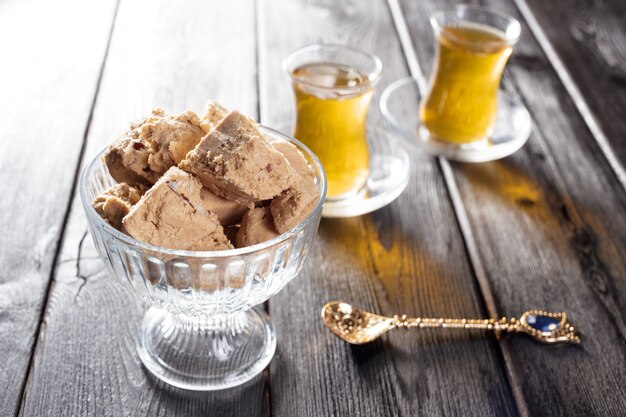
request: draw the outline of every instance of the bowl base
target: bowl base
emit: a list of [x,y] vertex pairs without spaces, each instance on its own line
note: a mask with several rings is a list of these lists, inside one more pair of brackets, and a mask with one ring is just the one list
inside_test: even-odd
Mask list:
[[160,380],[179,388],[198,391],[208,391],[224,389],[243,384],[259,374],[270,362],[274,354],[276,346],[275,333],[267,315],[263,311],[256,308],[235,314],[210,318],[196,318],[180,314],[176,315],[159,308],[151,308],[145,314],[140,331],[137,347],[140,358],[147,369]]

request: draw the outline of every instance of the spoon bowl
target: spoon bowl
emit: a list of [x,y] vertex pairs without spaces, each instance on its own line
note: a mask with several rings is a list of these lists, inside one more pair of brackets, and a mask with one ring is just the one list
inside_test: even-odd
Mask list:
[[365,344],[371,342],[395,327],[394,320],[391,318],[381,316],[362,310],[350,304],[338,301],[334,301],[326,304],[322,310],[322,319],[324,323],[330,330],[334,334],[346,342],[357,345]]

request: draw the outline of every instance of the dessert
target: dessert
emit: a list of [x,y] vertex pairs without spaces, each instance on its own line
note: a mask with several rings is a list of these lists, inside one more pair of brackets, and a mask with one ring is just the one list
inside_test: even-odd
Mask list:
[[138,240],[166,248],[197,251],[223,250],[253,245],[273,238],[297,225],[311,212],[319,198],[319,191],[315,176],[303,154],[290,142],[262,135],[255,122],[237,111],[229,112],[217,103],[210,101],[202,119],[189,110],[173,117],[156,108],[150,117],[132,125],[120,140],[110,146],[103,158],[112,177],[119,183],[96,198],[92,203],[98,214],[114,227]]
[[175,249],[202,251],[232,249],[232,245],[225,235],[217,216],[206,207],[202,194],[203,188],[198,179],[176,167],[171,167],[139,201],[124,218],[122,222],[128,234],[141,241],[155,245]]
[[272,216],[269,207],[260,207],[249,210],[244,216],[239,229],[236,235],[236,247],[244,247],[260,243],[271,239],[280,235],[278,234],[274,225]]
[[311,170],[305,157],[295,145],[283,139],[271,137],[267,139],[268,143],[276,150],[280,152],[287,160],[298,174],[302,175],[306,175],[314,179],[314,175]]
[[281,139],[273,138],[269,142],[273,147],[284,155],[296,172],[296,179],[290,187],[271,201],[270,207],[276,229],[280,233],[285,233],[306,218],[315,205],[319,196],[319,192],[313,175],[304,156],[295,145],[286,141]]
[[228,114],[228,110],[214,101],[210,100],[206,103],[204,115],[201,120],[201,126],[207,133],[211,130]]
[[200,120],[196,114],[190,111],[186,111],[176,116],[167,116],[162,109],[155,109],[150,117],[143,122],[140,129],[140,137],[150,146],[150,154],[148,158],[148,165],[151,171],[162,175],[171,167],[178,164],[184,159],[188,152],[194,148],[205,134],[200,124]]
[[205,133],[201,125],[201,121],[195,113],[188,111],[176,116],[169,116],[161,109],[154,109],[151,116],[139,122],[132,124],[130,128],[123,136],[122,141],[112,144],[103,158],[111,175],[116,181],[121,183],[150,185],[155,183],[169,168],[178,164],[198,143]]
[[319,192],[315,183],[311,178],[303,178],[294,185],[280,195],[273,199],[270,205],[270,210],[274,220],[275,227],[279,233],[285,233],[305,219],[312,210],[317,202],[319,196]]
[[110,174],[117,182],[132,185],[148,185],[152,184],[158,180],[158,174],[151,171],[148,165],[148,160],[150,153],[148,146],[139,136],[139,131],[131,126],[130,130],[124,134],[123,138],[119,141],[110,146],[103,158]]
[[295,179],[296,173],[283,155],[272,147],[258,130],[254,122],[237,111],[232,111],[219,122],[200,142],[179,165],[183,169],[197,176],[204,185],[216,194],[230,200],[237,201],[243,204],[271,199],[289,187]]
[[127,215],[133,205],[137,203],[146,190],[143,186],[132,187],[124,183],[114,185],[95,198],[92,204],[98,214],[110,224],[117,229],[123,231],[122,218]]

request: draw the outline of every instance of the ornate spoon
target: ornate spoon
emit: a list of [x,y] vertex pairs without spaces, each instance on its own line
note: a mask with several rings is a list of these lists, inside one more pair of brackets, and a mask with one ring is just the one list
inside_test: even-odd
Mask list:
[[530,310],[522,314],[521,318],[481,319],[416,318],[409,318],[405,315],[390,317],[380,316],[360,309],[347,303],[336,301],[325,305],[322,310],[322,319],[325,325],[338,337],[349,343],[358,345],[368,343],[376,339],[388,331],[395,328],[452,328],[490,330],[497,333],[504,332],[510,333],[519,332],[524,333],[543,343],[556,343],[561,342],[580,343],[580,338],[574,326],[567,321],[566,313],[553,313],[537,310]]

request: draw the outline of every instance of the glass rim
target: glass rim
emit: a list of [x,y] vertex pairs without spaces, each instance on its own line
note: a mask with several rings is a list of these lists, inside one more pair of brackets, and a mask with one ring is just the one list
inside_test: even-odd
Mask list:
[[305,145],[293,137],[260,124],[261,132],[267,131],[297,145],[308,156],[319,172],[318,178],[321,182],[320,196],[316,205],[306,218],[290,230],[271,239],[257,244],[240,248],[212,251],[197,251],[174,249],[167,248],[140,241],[116,229],[102,218],[95,210],[87,196],[87,175],[92,172],[95,167],[111,144],[111,142],[99,150],[82,171],[79,182],[79,192],[81,201],[87,216],[95,216],[108,232],[118,239],[129,245],[137,247],[143,250],[170,256],[193,258],[222,258],[249,254],[269,248],[290,239],[308,226],[322,210],[327,191],[327,181],[325,172],[321,163],[315,154]]
[[[430,19],[431,26],[435,29],[439,30],[447,25],[439,23],[438,18],[448,15],[453,15],[457,18],[457,13],[464,10],[482,13],[501,19],[513,27],[512,34],[507,30],[502,31],[504,34],[504,39],[507,45],[511,46],[517,43],[521,35],[521,25],[517,19],[503,12],[488,6],[464,4],[458,4],[453,6],[447,7],[436,11],[431,14]],[[461,39],[453,35],[450,35],[457,43],[468,45],[479,45],[483,46],[488,45],[501,45],[500,41],[469,41],[465,39]],[[498,29],[492,24],[488,24],[467,18],[467,22],[483,24],[491,28]]]
[[[382,60],[376,55],[351,46],[331,43],[317,43],[298,48],[293,51],[283,60],[282,65],[283,69],[289,76],[292,81],[314,88],[326,90],[336,90],[338,89],[350,91],[358,91],[376,84],[380,79],[383,67]],[[295,69],[292,65],[293,60],[298,57],[311,52],[331,49],[340,49],[359,54],[371,60],[374,65],[374,69],[366,74],[367,78],[367,82],[356,86],[348,86],[334,87],[324,86],[303,80],[293,75]]]

